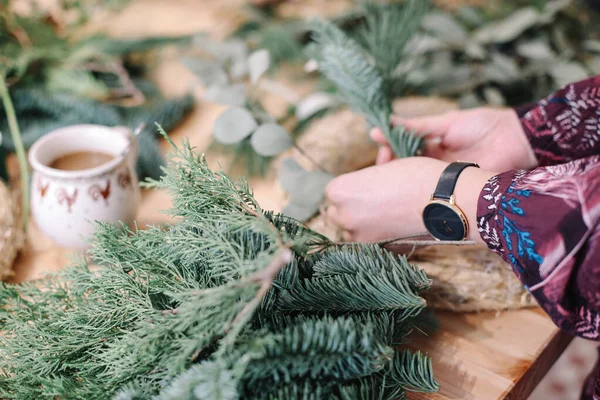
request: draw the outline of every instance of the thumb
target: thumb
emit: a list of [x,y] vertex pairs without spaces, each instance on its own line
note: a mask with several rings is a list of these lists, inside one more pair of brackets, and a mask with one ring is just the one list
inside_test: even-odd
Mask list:
[[451,112],[439,115],[410,118],[406,118],[398,116],[392,116],[391,121],[393,125],[401,125],[422,135],[428,137],[443,137],[447,132],[454,119],[453,113]]

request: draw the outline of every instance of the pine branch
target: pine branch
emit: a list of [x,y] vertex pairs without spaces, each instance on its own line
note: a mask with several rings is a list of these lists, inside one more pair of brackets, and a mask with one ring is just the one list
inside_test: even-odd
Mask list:
[[401,127],[391,127],[390,120],[392,111],[391,102],[397,94],[389,91],[393,87],[398,87],[402,77],[396,76],[395,72],[404,56],[404,45],[417,29],[426,8],[426,2],[410,0],[409,4],[401,7],[397,5],[371,4],[366,6],[366,24],[360,32],[359,39],[364,47],[333,24],[325,21],[314,21],[312,25],[313,36],[318,45],[317,51],[320,70],[329,80],[333,81],[345,102],[365,116],[371,126],[376,126],[381,128],[395,155],[399,157],[409,157],[415,155],[422,145],[422,137]]
[[223,362],[205,362],[201,364],[193,366],[188,370],[180,375],[175,379],[164,389],[160,393],[155,400],[215,399],[213,400],[235,400],[239,398],[237,387],[238,382],[234,377],[232,373]]
[[417,31],[425,14],[429,10],[430,0],[410,0],[400,4],[385,4],[370,2],[363,4],[366,21],[358,31],[358,40],[372,57],[381,75],[387,79],[393,77],[396,69],[406,57],[405,49],[407,44]]
[[407,389],[429,390],[434,387],[427,359],[396,356],[396,346],[407,342],[409,333],[419,326],[415,318],[426,305],[417,293],[429,284],[423,273],[375,245],[335,248],[326,239],[293,220],[261,209],[244,180],[234,181],[221,172],[213,172],[188,144],[176,150],[161,182],[150,183],[173,193],[175,224],[141,231],[100,223],[92,240],[94,269],[84,260],[36,284],[3,287],[0,293],[0,323],[4,333],[0,338],[0,397],[21,400],[34,398],[139,399],[201,399],[274,398],[285,396],[341,398],[339,393],[357,393],[377,393],[384,400]]
[[[246,390],[256,391],[258,385],[267,391],[274,384],[294,382],[298,379],[309,377],[313,380],[326,381],[329,377],[341,380],[346,380],[367,375],[383,370],[395,352],[376,337],[373,326],[365,324],[358,333],[355,321],[343,318],[336,319],[326,318],[318,321],[307,321],[288,327],[279,334],[264,337],[251,344],[248,350],[258,356],[248,364],[243,380]],[[292,371],[287,367],[291,364],[296,365]]]
[[386,374],[390,379],[389,383],[416,392],[436,392],[439,388],[439,384],[434,380],[431,359],[419,352],[412,353],[406,349],[396,354],[394,360]]
[[378,246],[359,244],[344,247],[336,251],[328,251],[314,264],[313,269],[315,278],[347,274],[353,275],[361,272],[376,273],[388,272],[395,269],[404,272],[407,280],[410,284],[412,289],[416,291],[427,290],[431,285],[431,280],[427,278],[423,271],[413,266],[409,265],[407,259],[402,256],[396,256],[392,253],[383,249]]

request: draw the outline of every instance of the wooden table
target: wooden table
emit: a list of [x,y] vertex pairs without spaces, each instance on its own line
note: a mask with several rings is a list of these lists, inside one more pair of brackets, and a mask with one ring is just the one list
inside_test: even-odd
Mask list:
[[[430,337],[419,337],[414,343],[415,347],[430,353],[434,361],[435,375],[441,386],[440,393],[433,395],[414,394],[410,399],[475,399],[479,400],[512,399],[525,400],[571,340],[569,336],[560,332],[540,309],[531,309],[502,313],[460,314],[440,313],[441,329]],[[137,2],[107,24],[105,29],[112,34],[129,38],[140,34],[181,34],[208,31],[221,36],[232,30],[243,18],[239,4],[241,0],[145,0]],[[32,225],[29,230],[28,246],[17,260],[15,281],[33,280],[50,271],[57,270],[68,264],[69,250],[56,247]],[[186,136],[199,151],[206,149],[211,139],[213,121],[223,108],[201,102],[190,117],[173,133],[174,137]],[[167,95],[178,95],[192,89],[200,96],[202,90],[196,87],[194,78],[173,57],[159,66],[153,75]],[[141,224],[163,222],[169,219],[159,211],[170,207],[170,200],[164,192],[145,192],[138,217]],[[274,196],[273,173],[265,179],[254,179],[250,182],[261,205],[267,209],[277,208],[281,204]],[[274,112],[286,106],[274,98],[269,105]],[[220,155],[209,154],[209,163],[214,166],[223,159]],[[344,3],[344,0],[326,0],[333,13],[338,11],[333,3]],[[301,12],[305,15],[315,14],[314,9],[307,8]],[[312,4],[327,3],[323,0],[309,0]],[[307,89],[295,86],[301,93]]]

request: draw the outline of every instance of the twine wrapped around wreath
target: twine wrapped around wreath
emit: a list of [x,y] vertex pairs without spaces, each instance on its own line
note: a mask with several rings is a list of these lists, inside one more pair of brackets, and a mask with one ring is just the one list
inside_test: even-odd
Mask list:
[[[427,274],[433,281],[432,288],[424,295],[428,302],[428,306],[440,310],[447,310],[459,312],[496,311],[522,308],[535,306],[535,302],[508,266],[498,256],[481,246],[436,246],[417,249],[411,257]],[[363,118],[349,111],[345,110],[328,116],[314,123],[300,139],[298,145],[318,163],[336,175],[357,170],[374,163],[377,148],[368,138],[366,125]],[[456,109],[456,103],[447,100],[431,98],[409,98],[397,101],[394,105],[395,112],[406,117],[412,117],[425,114],[430,115]],[[335,241],[341,241],[341,231],[319,214],[307,223],[308,226]],[[282,159],[290,156],[307,168],[311,167],[298,151],[293,150],[282,155]]]
[[19,198],[20,195],[18,191],[12,191],[0,180],[0,280],[5,280],[13,275],[13,264],[18,252],[22,247],[24,243],[24,233],[21,227],[21,210]]

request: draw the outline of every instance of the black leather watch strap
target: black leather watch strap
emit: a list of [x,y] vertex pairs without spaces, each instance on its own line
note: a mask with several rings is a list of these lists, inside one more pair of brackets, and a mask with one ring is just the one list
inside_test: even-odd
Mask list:
[[464,169],[468,167],[479,167],[476,163],[468,162],[453,162],[444,170],[440,178],[437,186],[433,194],[433,198],[436,199],[450,200],[453,194],[458,178]]

